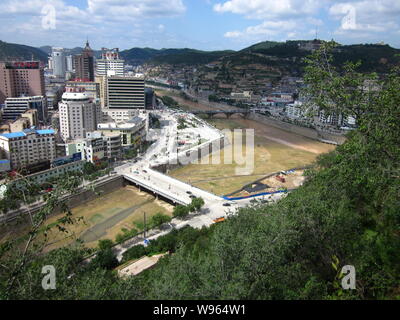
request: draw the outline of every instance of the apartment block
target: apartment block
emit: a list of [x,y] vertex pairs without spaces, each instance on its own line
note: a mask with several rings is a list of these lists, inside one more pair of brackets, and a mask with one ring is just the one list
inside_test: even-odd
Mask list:
[[0,135],[0,149],[7,159],[10,160],[12,169],[22,168],[26,166],[44,161],[48,161],[52,162],[56,156],[56,148],[54,134],[55,134],[54,130],[40,130],[28,129],[21,132],[9,133]]

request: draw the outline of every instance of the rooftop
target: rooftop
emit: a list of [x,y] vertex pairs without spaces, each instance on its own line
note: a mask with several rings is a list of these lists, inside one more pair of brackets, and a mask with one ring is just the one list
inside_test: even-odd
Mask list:
[[10,133],[0,134],[0,137],[4,137],[8,139],[10,139],[24,137],[28,134],[33,133],[35,133],[39,135],[54,134],[55,134],[55,131],[52,129],[41,130],[31,129],[27,129],[25,130],[20,132]]

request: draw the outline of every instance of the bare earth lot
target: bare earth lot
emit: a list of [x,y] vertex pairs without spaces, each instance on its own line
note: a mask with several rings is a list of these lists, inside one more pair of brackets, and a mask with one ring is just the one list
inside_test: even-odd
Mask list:
[[[267,127],[254,121],[243,119],[239,117],[228,120],[224,119],[213,119],[208,122],[220,129],[251,128],[255,130],[254,170],[249,174],[236,176],[235,169],[237,165],[233,164],[200,165],[194,164],[177,169],[168,173],[172,176],[219,195],[227,194],[239,189],[244,185],[273,172],[291,169],[297,167],[302,167],[313,163],[319,154],[328,152],[334,149],[334,146],[326,144],[300,136],[272,127]],[[222,150],[221,155],[221,161],[223,163],[224,153]]]
[[[48,243],[46,251],[74,244],[77,239],[81,239],[87,247],[95,247],[99,239],[110,239],[114,241],[117,234],[124,228],[129,230],[135,227],[135,222],[143,223],[144,212],[146,212],[146,218],[149,219],[156,213],[162,213],[171,216],[173,207],[167,203],[157,200],[152,196],[133,187],[127,186],[105,195],[72,209],[73,218],[77,218],[82,217],[82,220],[75,224],[67,226],[68,233],[61,233],[55,228],[48,233]],[[27,230],[27,226],[17,225],[17,226],[0,229],[0,241],[25,234]],[[51,217],[47,220],[46,224],[53,224],[63,215],[56,215]]]

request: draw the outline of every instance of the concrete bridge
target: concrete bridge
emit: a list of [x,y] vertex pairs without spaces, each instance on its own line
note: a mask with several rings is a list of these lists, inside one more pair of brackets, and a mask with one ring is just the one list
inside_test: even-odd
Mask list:
[[176,204],[187,205],[191,203],[193,197],[201,197],[209,205],[219,203],[221,203],[225,200],[215,195],[169,176],[147,167],[128,166],[124,167],[116,168],[117,172],[121,175],[128,181],[132,183],[136,186],[152,193],[157,196],[167,199]]
[[209,118],[211,118],[215,115],[219,114],[223,114],[229,119],[232,115],[237,114],[241,115],[245,118],[247,118],[250,114],[255,113],[261,113],[265,111],[262,109],[256,108],[258,109],[242,109],[222,110],[191,110],[190,113],[197,115],[205,115]]

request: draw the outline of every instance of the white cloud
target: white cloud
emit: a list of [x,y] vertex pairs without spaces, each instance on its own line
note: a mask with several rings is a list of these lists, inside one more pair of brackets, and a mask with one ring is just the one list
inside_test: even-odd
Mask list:
[[267,0],[230,0],[223,3],[218,3],[214,5],[214,11],[222,13],[227,12],[244,15],[249,18],[264,19],[275,18],[285,16],[300,16],[306,14],[311,14],[316,12],[320,6],[321,1],[315,0],[281,0],[277,1]]
[[186,8],[181,0],[165,0],[161,1],[155,0],[88,0],[88,10],[91,14],[118,17],[123,19],[130,18],[136,18],[140,19],[145,18],[153,18],[169,16],[174,16],[182,14],[185,12]]
[[[130,34],[129,29],[134,29],[134,34],[142,34],[142,38],[146,40],[146,32],[153,35],[155,31],[159,33],[164,31],[164,25],[150,23],[150,19],[175,17],[184,13],[186,9],[182,0],[87,0],[87,7],[83,8],[68,4],[68,0],[0,0],[0,16],[3,22],[0,26],[0,35],[4,40],[29,44],[33,42],[47,44],[55,43],[67,46],[72,42],[76,45],[77,41],[85,39],[87,35],[91,39],[97,39],[102,42],[107,38],[125,43],[122,38]],[[54,6],[56,14],[56,29],[46,30],[42,27],[42,8],[49,5]]]
[[354,39],[358,36],[366,39],[370,38],[371,39],[377,40],[378,38],[387,39],[396,32],[394,31],[400,29],[399,19],[400,13],[400,1],[396,0],[359,0],[357,1],[351,1],[336,3],[330,6],[329,11],[330,16],[335,19],[340,21],[340,25],[334,32],[335,35],[342,37],[346,37],[350,39]]

